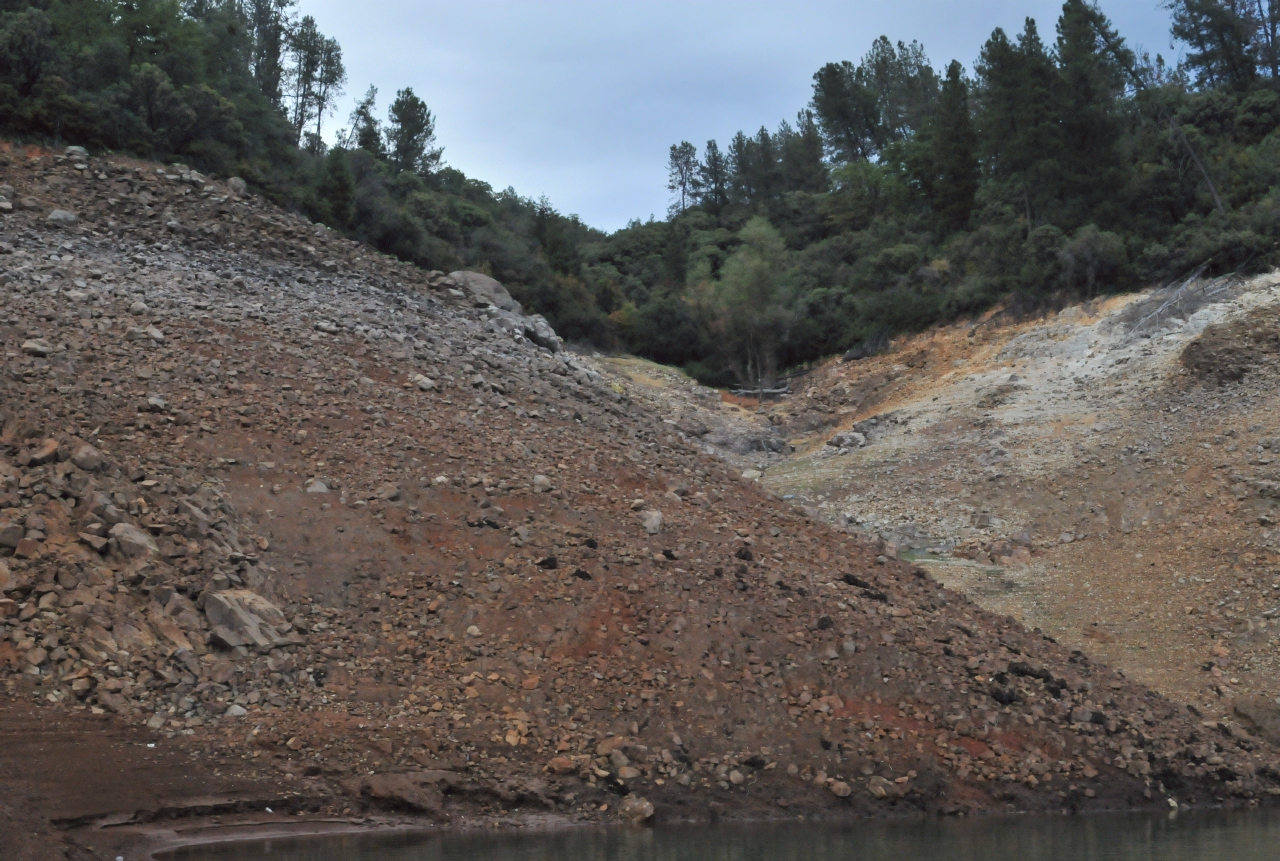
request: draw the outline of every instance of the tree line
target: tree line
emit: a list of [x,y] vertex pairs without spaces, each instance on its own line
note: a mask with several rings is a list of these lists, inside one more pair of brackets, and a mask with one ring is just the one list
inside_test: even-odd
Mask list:
[[867,354],[891,336],[1003,304],[1010,313],[1033,313],[1102,294],[1171,280],[1202,267],[1218,272],[1274,266],[1280,226],[1280,0],[1169,0],[1173,37],[1183,48],[1179,65],[1133,51],[1096,3],[1067,0],[1049,36],[1030,18],[1016,35],[995,29],[968,68],[958,60],[934,69],[922,44],[878,38],[860,59],[826,63],[813,75],[811,99],[789,120],[720,142],[674,144],[668,152],[670,211],[606,235],[540,201],[494,188],[447,165],[435,139],[435,116],[410,86],[397,91],[382,114],[376,88],[365,92],[330,148],[323,134],[347,83],[341,48],[290,0],[0,0],[0,128],[6,135],[81,144],[185,161],[221,175],[240,174],[272,198],[389,253],[428,268],[474,268],[492,274],[571,339],[634,352],[686,368],[705,381],[766,385],[783,369],[838,353]]
[[827,63],[814,74],[811,100],[792,121],[734,136],[727,146],[679,142],[669,151],[670,210],[666,221],[632,225],[591,249],[588,269],[620,286],[626,302],[610,314],[622,338],[637,352],[689,368],[704,379],[761,386],[785,368],[843,352],[859,355],[877,349],[891,335],[978,312],[1002,302],[1011,313],[1033,313],[1104,293],[1163,283],[1205,266],[1212,273],[1273,266],[1280,232],[1280,133],[1280,3],[1275,0],[1171,0],[1172,35],[1185,51],[1181,65],[1133,52],[1096,3],[1066,0],[1051,37],[1030,18],[1016,35],[997,29],[981,47],[971,72],[957,61],[935,70],[921,45],[878,38],[860,60]]

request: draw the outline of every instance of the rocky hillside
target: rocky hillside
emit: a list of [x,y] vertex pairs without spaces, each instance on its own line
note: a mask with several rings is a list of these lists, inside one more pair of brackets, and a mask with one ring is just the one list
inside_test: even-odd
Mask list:
[[[802,380],[792,396],[750,412],[685,386],[656,387],[637,376],[623,384],[681,428],[739,427],[738,434],[704,431],[695,438],[762,478],[764,485],[842,531],[885,543],[889,554],[914,561],[993,612],[1006,613],[1104,661],[1209,717],[1242,722],[1263,733],[1280,729],[1276,574],[1280,561],[1276,482],[1280,279],[1273,275],[1250,279],[1220,279],[1073,307],[1047,319],[1012,321],[995,316],[900,341],[886,355],[827,363]],[[787,454],[748,453],[724,442],[763,432],[779,433],[788,441]]]
[[[1252,803],[1280,793],[1275,747],[1231,718],[1208,720],[1009,617],[985,611],[874,540],[838,531],[769,491],[633,400],[482,274],[418,272],[250,197],[238,181],[218,182],[181,167],[13,149],[0,156],[0,231],[0,534],[3,814],[30,837],[26,857],[106,857],[131,841],[200,834],[241,822],[513,822],[875,815]],[[128,788],[110,778],[127,766]]]

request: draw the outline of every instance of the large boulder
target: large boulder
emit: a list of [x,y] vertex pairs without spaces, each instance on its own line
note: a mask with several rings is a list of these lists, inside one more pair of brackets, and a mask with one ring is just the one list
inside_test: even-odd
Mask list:
[[1280,707],[1272,700],[1264,696],[1253,695],[1241,697],[1234,704],[1234,711],[1244,725],[1257,735],[1273,744],[1280,744]]
[[502,310],[522,315],[522,308],[501,283],[489,276],[477,272],[461,270],[450,273],[449,277],[478,304],[483,306],[492,305]]
[[441,771],[423,771],[391,774],[374,774],[345,781],[345,786],[350,792],[367,798],[382,807],[428,814],[439,817],[444,815],[444,791],[458,784],[457,774]]
[[517,335],[553,352],[559,352],[563,346],[563,342],[545,318],[540,315],[523,316],[517,313],[498,310],[492,313],[485,327],[491,332]]
[[214,644],[229,648],[252,645],[262,650],[292,643],[284,634],[290,627],[280,609],[266,599],[249,590],[228,590],[206,593],[204,600],[204,612],[213,630]]

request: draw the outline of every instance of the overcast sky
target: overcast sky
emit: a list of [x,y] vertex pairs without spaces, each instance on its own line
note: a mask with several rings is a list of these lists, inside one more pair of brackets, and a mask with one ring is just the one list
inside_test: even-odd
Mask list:
[[[500,189],[511,185],[526,198],[546,195],[560,212],[578,214],[586,223],[613,231],[634,218],[663,217],[670,197],[665,188],[668,147],[684,139],[701,147],[712,137],[724,145],[737,130],[753,131],[792,118],[810,99],[812,74],[826,61],[858,60],[878,35],[904,41],[920,40],[936,69],[956,58],[970,68],[994,27],[1020,32],[1025,16],[1035,17],[1045,42],[1052,42],[1061,0],[879,0],[875,2],[659,0],[632,3],[516,0],[365,0],[300,0],[301,12],[315,16],[321,30],[341,42],[350,81],[338,112],[329,122],[329,133],[345,123],[353,101],[371,84],[378,86],[380,116],[398,89],[410,85],[437,116],[437,135],[448,163]],[[1131,46],[1172,59],[1167,14],[1155,0],[1104,0],[1102,7]]]

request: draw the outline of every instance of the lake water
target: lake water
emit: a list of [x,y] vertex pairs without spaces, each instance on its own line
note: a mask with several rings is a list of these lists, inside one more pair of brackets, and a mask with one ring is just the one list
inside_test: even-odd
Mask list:
[[1163,817],[1140,815],[1109,815],[1066,817],[1021,817],[969,820],[920,820],[915,822],[730,826],[678,826],[653,828],[581,829],[551,833],[532,832],[472,835],[328,836],[194,847],[157,856],[165,861],[1275,861],[1280,858],[1280,813],[1255,812],[1227,814],[1202,813]]

